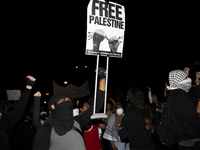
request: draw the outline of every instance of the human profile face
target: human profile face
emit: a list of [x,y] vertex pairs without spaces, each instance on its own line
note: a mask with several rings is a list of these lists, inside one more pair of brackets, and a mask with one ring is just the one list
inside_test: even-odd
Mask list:
[[156,103],[158,102],[158,97],[156,95],[152,95],[153,102]]
[[90,106],[86,101],[83,106],[83,108],[80,108],[80,110],[82,113],[86,111]]
[[106,105],[107,110],[111,110],[111,106],[108,102]]
[[196,84],[199,85],[200,85],[200,71],[198,72],[196,72]]

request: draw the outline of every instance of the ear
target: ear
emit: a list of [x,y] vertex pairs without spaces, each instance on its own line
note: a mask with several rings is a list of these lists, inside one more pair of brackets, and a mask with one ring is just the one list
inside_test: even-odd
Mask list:
[[51,107],[54,111],[55,109],[55,105],[53,104],[52,103]]

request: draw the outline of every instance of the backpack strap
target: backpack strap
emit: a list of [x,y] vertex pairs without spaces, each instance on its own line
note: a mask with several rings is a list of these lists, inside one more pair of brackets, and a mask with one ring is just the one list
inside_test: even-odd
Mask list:
[[78,132],[82,137],[84,140],[84,137],[82,131],[80,131],[77,127],[73,126],[72,129]]

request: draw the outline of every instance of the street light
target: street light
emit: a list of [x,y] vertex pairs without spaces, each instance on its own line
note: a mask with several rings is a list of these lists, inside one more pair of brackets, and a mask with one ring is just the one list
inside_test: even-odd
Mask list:
[[64,81],[65,86],[68,82],[66,81]]

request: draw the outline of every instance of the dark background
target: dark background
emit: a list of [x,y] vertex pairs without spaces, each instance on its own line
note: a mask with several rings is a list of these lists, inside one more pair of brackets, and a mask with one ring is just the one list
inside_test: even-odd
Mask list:
[[[37,82],[33,90],[33,93],[39,90],[45,95],[46,91],[53,95],[53,79],[61,86],[66,79],[70,85],[70,83],[80,86],[88,79],[92,96],[93,95],[96,60],[96,56],[85,56],[86,36],[86,25],[87,7],[89,0],[81,0],[77,1],[73,0],[62,3],[58,2],[10,2],[2,4],[1,23],[1,58],[0,99],[3,100],[7,99],[6,93],[6,89],[19,89],[23,90],[25,87],[25,77],[30,74],[37,78]],[[125,38],[124,43],[123,58],[110,58],[108,85],[109,90],[118,88],[124,90],[130,85],[136,85],[142,87],[147,93],[147,87],[151,86],[154,93],[163,98],[164,85],[167,80],[168,72],[174,69],[182,69],[186,66],[190,67],[195,60],[199,60],[199,40],[199,10],[196,3],[190,2],[146,2],[136,2],[128,0],[112,0],[125,6],[126,16]],[[100,66],[105,66],[106,62],[106,57],[100,57]],[[43,96],[46,99],[50,98]]]

